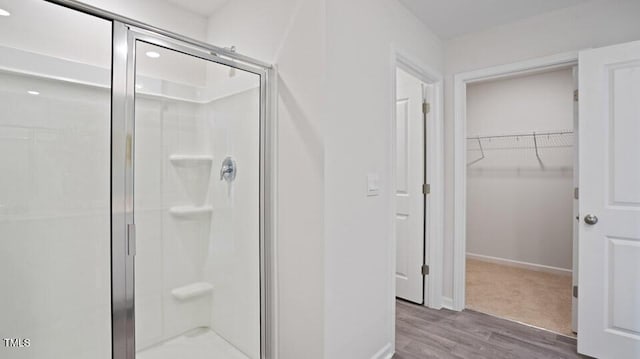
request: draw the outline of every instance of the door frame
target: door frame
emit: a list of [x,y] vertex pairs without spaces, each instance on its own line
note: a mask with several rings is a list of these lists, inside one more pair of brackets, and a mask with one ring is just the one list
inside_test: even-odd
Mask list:
[[135,246],[134,193],[134,168],[135,76],[136,42],[141,41],[208,61],[225,65],[255,74],[260,77],[260,223],[259,238],[260,260],[260,356],[265,359],[273,357],[272,346],[272,281],[272,254],[274,249],[272,239],[272,174],[271,132],[268,119],[268,78],[270,69],[245,63],[228,56],[222,56],[200,46],[114,20],[113,25],[112,102],[112,321],[113,355],[114,359],[135,359],[135,300],[134,285],[135,279],[134,268]]
[[454,175],[453,204],[454,208],[453,249],[453,293],[451,309],[459,311],[465,309],[466,245],[466,216],[467,158],[466,139],[467,135],[466,126],[467,119],[466,112],[467,97],[466,93],[468,84],[511,77],[518,75],[528,75],[563,68],[569,68],[578,65],[578,51],[537,58],[510,64],[502,65],[466,72],[454,74]]
[[396,225],[395,220],[396,206],[395,202],[396,170],[394,163],[396,156],[396,82],[396,69],[400,68],[433,88],[433,97],[431,107],[431,120],[427,124],[427,130],[425,166],[427,173],[427,180],[431,187],[431,191],[425,204],[424,212],[425,260],[430,267],[429,280],[429,285],[424,287],[424,306],[437,309],[442,308],[442,251],[444,223],[444,165],[443,156],[444,152],[443,129],[443,75],[403,51],[396,49],[392,49],[391,58],[391,102],[392,106],[390,126],[391,139],[389,153],[390,165],[389,172],[391,176],[389,196],[390,203],[388,215],[390,223],[390,248],[389,252],[390,274],[390,303],[392,315],[392,337],[395,338],[395,317],[396,283],[395,275],[396,261]]

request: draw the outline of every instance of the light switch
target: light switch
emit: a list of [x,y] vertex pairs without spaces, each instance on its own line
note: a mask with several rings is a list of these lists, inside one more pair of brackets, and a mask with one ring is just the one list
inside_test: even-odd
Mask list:
[[379,175],[377,174],[368,174],[367,177],[367,196],[378,196],[380,191],[379,186]]

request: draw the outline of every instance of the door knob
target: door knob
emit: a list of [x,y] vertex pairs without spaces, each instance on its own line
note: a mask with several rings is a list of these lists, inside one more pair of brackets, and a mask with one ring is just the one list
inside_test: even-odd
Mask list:
[[594,215],[590,214],[587,214],[584,219],[585,223],[591,225],[595,225],[598,221],[598,217]]

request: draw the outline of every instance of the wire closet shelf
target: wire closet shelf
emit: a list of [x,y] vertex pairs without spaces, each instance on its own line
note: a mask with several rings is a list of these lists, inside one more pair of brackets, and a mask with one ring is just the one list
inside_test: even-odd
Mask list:
[[522,151],[532,151],[535,155],[541,167],[545,167],[541,155],[541,149],[557,149],[574,147],[574,132],[570,130],[559,131],[535,132],[515,134],[505,134],[489,136],[475,136],[467,137],[467,151],[470,153],[467,167],[479,162],[487,157],[491,151],[513,151],[517,150]]

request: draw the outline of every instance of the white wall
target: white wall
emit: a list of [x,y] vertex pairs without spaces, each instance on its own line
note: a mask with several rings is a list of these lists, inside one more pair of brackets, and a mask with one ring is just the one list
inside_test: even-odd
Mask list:
[[[539,150],[544,167],[539,164],[530,138],[523,138],[519,141],[494,139],[494,144],[484,140],[485,158],[467,167],[467,253],[571,270],[572,266],[573,186],[573,147],[543,148]],[[467,132],[469,137],[573,130],[573,78],[571,68],[557,71],[469,85],[467,91]],[[474,141],[468,141],[468,162],[481,157]],[[553,136],[549,141],[543,136],[539,145],[559,144],[560,136]],[[573,136],[563,135],[561,139],[569,139],[573,140]],[[498,146],[509,149],[490,150]]]
[[[326,358],[371,358],[375,355],[381,356],[393,345],[391,329],[395,291],[390,278],[396,273],[389,256],[392,251],[392,225],[395,215],[391,210],[395,195],[391,175],[396,160],[391,155],[393,127],[392,119],[395,109],[392,51],[396,50],[407,54],[418,64],[438,71],[442,70],[442,45],[435,35],[396,0],[328,0],[327,5],[329,98],[325,132],[325,214],[326,325],[325,330]],[[367,176],[371,173],[380,175],[380,196],[366,197]]]
[[[47,2],[36,0],[1,0],[0,6],[11,12],[11,16],[2,18],[0,25],[0,45],[8,47],[97,66],[104,68],[110,68],[111,58],[111,22],[70,10]],[[70,46],[70,42],[81,47],[82,52],[76,47]]]
[[[302,31],[301,36],[309,36],[311,31],[296,21],[304,15],[302,8],[310,6],[314,2],[321,4],[325,1],[295,0],[240,0],[238,1],[230,1],[211,16],[208,21],[207,38],[210,43],[225,47],[235,46],[238,52],[261,60],[270,63],[275,63],[279,59],[284,46],[292,40],[291,36],[293,31]],[[314,45],[318,47],[315,51],[322,51],[323,42],[318,42],[319,38],[310,38],[309,49]],[[320,20],[324,18],[324,12],[320,11],[313,16]]]
[[447,73],[454,73],[514,62],[542,56],[636,40],[638,39],[640,31],[637,21],[640,10],[640,2],[633,0],[594,0],[579,6],[566,8],[483,31],[462,36],[448,41],[446,45],[446,63]]
[[[390,171],[394,161],[390,158],[392,116],[394,109],[392,76],[393,72],[392,49],[401,50],[422,65],[438,70],[442,68],[442,47],[440,41],[421,23],[395,0],[357,1],[276,0],[268,1],[247,0],[230,2],[209,19],[209,41],[222,45],[236,45],[239,52],[276,63],[279,72],[278,85],[278,240],[279,358],[370,358],[391,348],[393,337],[391,330],[394,289],[391,280],[394,270],[390,259],[392,214],[389,210],[392,199]],[[366,173],[380,174],[381,196],[366,198]]]
[[277,342],[279,358],[324,358],[324,352],[324,170],[324,140],[322,135],[324,118],[326,57],[326,29],[325,2],[313,0],[245,0],[230,2],[209,19],[208,41],[222,46],[236,45],[238,52],[278,65],[278,75],[275,80],[278,87],[276,129],[277,170],[276,210],[277,244],[277,317],[279,338]]
[[[0,25],[0,32],[12,36],[1,36],[0,45],[69,59],[106,68],[110,67],[110,38],[101,37],[102,28],[112,26],[109,22],[39,0],[1,0],[0,5],[11,12],[11,16],[4,18]],[[200,40],[205,40],[207,24],[205,16],[192,13],[172,4],[163,1],[147,0],[83,0],[84,3],[129,17]],[[82,45],[83,52],[70,50],[67,44],[70,37]],[[47,37],[41,36],[40,31],[43,27],[50,30]]]
[[137,20],[162,29],[167,30],[202,41],[206,40],[207,19],[205,15],[194,13],[169,2],[160,0],[80,0],[81,2],[127,17]]
[[640,13],[640,2],[634,1],[615,0],[617,1],[594,1],[575,7],[567,8],[453,39],[447,42],[445,48],[446,77],[445,84],[445,181],[445,246],[443,295],[448,298],[452,296],[453,266],[453,87],[453,75],[461,72],[571,51],[636,40],[640,38],[640,27],[637,20]]

